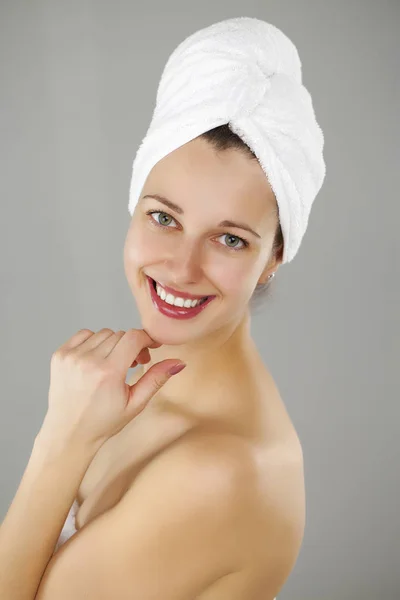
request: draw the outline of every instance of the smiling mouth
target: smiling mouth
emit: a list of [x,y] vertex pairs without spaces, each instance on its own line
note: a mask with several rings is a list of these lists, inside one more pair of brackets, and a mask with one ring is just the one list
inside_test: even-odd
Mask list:
[[[210,297],[211,296],[205,296],[200,300],[199,305],[200,305],[206,302]],[[151,280],[151,282],[156,293],[157,293],[157,287],[156,289],[157,283],[154,279],[150,278]],[[179,297],[178,295],[175,297]]]

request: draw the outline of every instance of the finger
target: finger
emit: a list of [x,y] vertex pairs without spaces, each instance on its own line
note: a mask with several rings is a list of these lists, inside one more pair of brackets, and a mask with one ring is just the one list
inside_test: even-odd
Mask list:
[[[103,328],[82,342],[76,349],[76,354],[83,354],[94,350],[98,348],[102,345],[104,341],[111,337],[112,338],[115,334],[115,332],[109,328]],[[101,350],[101,354],[105,355],[105,351]]]
[[130,366],[130,368],[133,368],[139,364],[144,364],[148,363],[151,359],[151,357],[148,348],[144,348],[139,354],[137,358]]
[[169,369],[181,362],[177,359],[167,359],[153,365],[135,384],[130,386],[130,395],[126,409],[131,419],[142,411],[153,397],[173,375],[169,373]]
[[141,351],[137,357],[130,366],[129,368],[133,368],[139,364],[144,364],[150,361],[151,358],[147,348],[146,348]]
[[140,352],[155,342],[143,329],[129,329],[121,339],[120,339],[107,357],[107,360],[113,363],[114,367],[122,372],[126,373],[127,369],[131,368],[132,363],[137,359]]
[[153,349],[158,348],[162,345],[161,343],[157,342],[154,341],[151,345],[150,343],[148,347]]
[[149,336],[150,339],[152,339],[152,343],[147,345],[150,348],[157,348],[161,346],[162,344],[156,341],[152,338],[151,337],[145,329],[143,329]]
[[139,364],[143,364],[141,365],[148,363],[151,359],[150,355],[144,355],[144,357],[142,358],[143,354],[139,354],[137,359],[132,363],[131,367],[133,367]]
[[68,351],[79,346],[82,343],[89,338],[94,335],[94,331],[87,329],[81,329],[72,336],[63,344],[58,348],[58,352]]
[[145,363],[149,362],[151,358],[150,355],[149,349],[148,348],[144,348],[138,355],[136,358],[137,362],[142,364]]
[[126,332],[124,330],[120,330],[103,339],[100,344],[99,344],[91,350],[95,355],[102,358],[106,358],[111,353],[118,342],[124,336]]

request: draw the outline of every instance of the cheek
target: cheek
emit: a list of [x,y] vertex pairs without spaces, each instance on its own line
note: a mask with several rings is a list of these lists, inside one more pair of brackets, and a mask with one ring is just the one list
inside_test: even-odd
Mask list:
[[124,247],[123,258],[125,275],[131,287],[136,285],[138,275],[138,271],[145,263],[146,247],[143,243],[140,233],[135,231],[131,230],[126,239]]
[[151,233],[143,227],[137,227],[135,228],[131,228],[126,239],[124,249],[124,263],[126,271],[142,267],[152,263],[160,254],[160,241],[155,238]]
[[249,266],[247,262],[232,259],[231,263],[228,260],[220,264],[218,269],[213,269],[211,279],[217,283],[218,288],[220,289],[222,293],[233,297],[246,297],[248,294],[248,289],[251,289],[251,284],[252,280]]

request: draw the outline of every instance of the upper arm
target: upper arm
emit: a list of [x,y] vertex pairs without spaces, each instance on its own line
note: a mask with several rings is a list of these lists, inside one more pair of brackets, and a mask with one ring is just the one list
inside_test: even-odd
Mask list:
[[49,562],[36,595],[36,600],[81,600],[89,598],[99,600],[134,598],[142,600],[158,599],[175,600],[191,598],[221,576],[235,569],[235,529],[232,522],[237,504],[235,490],[237,479],[235,461],[231,453],[218,450],[218,444],[211,452],[201,443],[175,445],[157,457],[139,474],[134,483],[117,505],[90,522],[62,546]]

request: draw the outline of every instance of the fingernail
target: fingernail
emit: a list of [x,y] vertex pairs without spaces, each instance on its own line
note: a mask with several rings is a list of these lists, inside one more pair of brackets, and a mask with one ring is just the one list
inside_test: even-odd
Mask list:
[[173,366],[168,372],[171,375],[173,375],[178,373],[183,370],[186,366],[186,364],[185,363],[181,363]]

